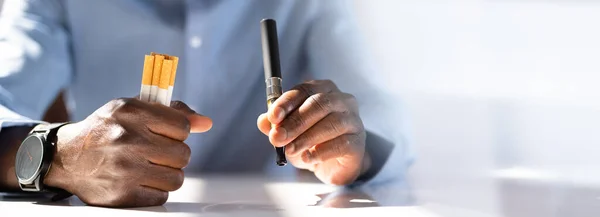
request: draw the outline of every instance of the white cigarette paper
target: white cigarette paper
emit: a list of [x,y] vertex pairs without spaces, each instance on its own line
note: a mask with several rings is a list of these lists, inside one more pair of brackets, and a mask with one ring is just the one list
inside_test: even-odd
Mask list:
[[167,101],[169,102],[172,101],[173,86],[169,86],[168,89]]

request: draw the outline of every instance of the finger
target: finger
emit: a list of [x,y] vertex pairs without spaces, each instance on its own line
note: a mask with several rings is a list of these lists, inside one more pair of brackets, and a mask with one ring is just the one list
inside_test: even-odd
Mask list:
[[201,133],[209,131],[212,127],[213,123],[212,121],[213,120],[208,117],[197,114],[191,114],[193,115],[188,115],[187,117],[190,122],[191,126],[191,133]]
[[168,199],[169,195],[168,191],[164,191],[150,187],[142,186],[138,186],[134,191],[129,194],[121,204],[119,207],[125,208],[130,207],[138,207],[159,206],[165,204]]
[[335,138],[343,134],[360,132],[362,127],[361,123],[357,119],[356,117],[348,112],[349,113],[331,113],[321,120],[316,124],[287,145],[285,146],[287,155],[294,156],[302,153],[313,146]]
[[165,106],[159,104],[146,102],[131,98],[112,100],[114,110],[112,112],[113,116],[119,120],[125,121],[131,125],[139,125],[141,123],[145,124],[148,130],[156,134],[183,141],[189,136],[190,122],[182,113]]
[[349,94],[338,92],[333,93],[320,93],[310,96],[300,107],[285,118],[276,128],[270,137],[271,143],[278,147],[286,145],[326,116],[333,112],[348,112],[351,108],[351,104],[345,102],[353,100],[353,96]]
[[139,144],[132,147],[134,151],[138,153],[151,163],[177,169],[181,169],[186,167],[189,163],[191,154],[191,150],[189,146],[183,142],[168,138],[164,137],[157,136],[151,137],[151,141],[135,143],[130,144]]
[[208,117],[199,114],[192,109],[186,104],[180,101],[172,101],[170,105],[170,107],[175,109],[185,114],[189,121],[191,126],[190,127],[190,132],[195,133],[200,133],[205,132],[211,129],[213,124],[212,120]]
[[[359,154],[364,153],[364,149],[365,137],[361,134],[345,134],[340,136],[326,142],[317,145],[303,152],[302,157],[303,162],[311,164],[315,164],[327,161],[333,159],[343,157],[349,155],[355,155]],[[363,147],[362,149],[359,147]]]
[[149,187],[163,191],[173,191],[177,190],[182,186],[184,179],[184,174],[182,170],[163,166],[150,163],[146,163],[145,167],[144,176],[146,178],[142,178],[140,185],[144,186]]
[[333,82],[326,80],[321,80],[319,81],[311,81],[300,84],[294,87],[290,90],[284,93],[271,105],[269,110],[267,116],[270,122],[274,124],[278,124],[289,114],[298,107],[309,97],[317,93],[328,93],[336,91],[339,91]]
[[257,126],[258,128],[263,134],[268,135],[269,135],[269,131],[271,130],[271,123],[268,121],[266,113],[264,113],[260,115],[257,120]]

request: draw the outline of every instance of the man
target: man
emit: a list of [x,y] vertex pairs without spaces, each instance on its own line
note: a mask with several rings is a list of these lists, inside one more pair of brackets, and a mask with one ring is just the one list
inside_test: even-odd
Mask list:
[[[311,171],[324,183],[338,185],[381,182],[401,178],[411,158],[397,102],[385,96],[377,87],[377,76],[360,45],[354,22],[345,1],[216,0],[156,1],[133,0],[87,1],[73,0],[6,0],[0,21],[0,138],[0,186],[5,191],[18,190],[20,185],[15,175],[15,155],[23,140],[32,136],[32,129],[49,129],[45,135],[56,144],[50,167],[41,177],[43,188],[69,192],[91,205],[116,207],[161,205],[167,200],[168,192],[177,190],[183,182],[183,170],[204,173],[282,171],[291,167],[275,168],[273,147],[285,147],[288,160],[294,167]],[[173,102],[170,107],[140,101],[134,98],[139,89],[144,55],[152,51],[179,56],[180,62],[173,98],[182,100]],[[284,87],[292,87],[266,111],[260,42],[259,21],[267,16],[278,21]],[[41,121],[61,91],[66,90],[72,123],[52,125]],[[24,165],[17,165],[18,175],[22,172]]]

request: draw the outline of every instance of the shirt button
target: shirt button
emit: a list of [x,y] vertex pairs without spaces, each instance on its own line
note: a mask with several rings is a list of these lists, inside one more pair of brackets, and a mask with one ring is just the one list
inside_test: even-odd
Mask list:
[[202,41],[200,37],[196,36],[195,36],[191,37],[191,38],[189,42],[191,47],[193,48],[197,48],[201,46],[202,45]]

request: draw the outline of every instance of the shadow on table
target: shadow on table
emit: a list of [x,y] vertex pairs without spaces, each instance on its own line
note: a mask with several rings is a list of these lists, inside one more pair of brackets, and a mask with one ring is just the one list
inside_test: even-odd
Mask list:
[[[285,208],[278,205],[264,187],[265,183],[253,181],[245,183],[246,187],[239,187],[239,181],[232,179],[206,179],[201,189],[197,189],[201,197],[213,201],[197,202],[168,202],[162,206],[134,208],[123,209],[144,212],[205,213],[230,213],[228,214],[255,212],[259,213],[263,216],[279,216]],[[392,206],[406,206],[415,205],[411,189],[406,183],[397,183],[392,185],[385,185],[354,187],[342,187],[329,192],[305,192],[316,196],[315,200],[309,200],[299,206],[330,208],[358,208]],[[49,206],[65,206],[76,207],[87,206],[76,197],[72,197],[67,200],[52,202],[49,196],[34,194],[17,194],[13,195],[2,196],[2,201],[29,202],[36,205]],[[100,209],[111,209],[107,208],[94,207]],[[298,195],[305,197],[310,195]]]
[[402,186],[388,187],[390,186],[377,186],[379,187],[366,189],[360,188],[356,188],[344,187],[332,192],[315,195],[321,199],[318,202],[310,206],[317,206],[327,208],[360,208],[373,207],[396,206],[410,206],[415,204],[415,200],[409,188]]
[[361,191],[357,191],[348,189],[340,189],[340,190],[328,193],[319,194],[315,195],[321,199],[315,204],[309,206],[317,206],[329,208],[356,208],[373,207],[377,207],[381,206],[376,200],[369,195]]
[[168,202],[162,206],[153,207],[133,208],[127,210],[147,211],[158,212],[170,212],[193,213],[227,213],[246,212],[250,211],[255,212],[276,212],[284,210],[274,205],[266,204],[257,204],[249,202],[240,201],[238,202],[216,203],[205,203],[183,202]]
[[34,202],[35,201],[46,200],[50,200],[51,196],[50,195],[34,193],[23,192],[20,192],[16,193],[6,193],[0,194],[0,200],[4,201],[17,202],[25,202],[30,201]]
[[[248,202],[240,201],[238,202],[216,203],[205,203],[183,202],[168,202],[161,206],[130,208],[113,208],[95,207],[93,208],[108,209],[117,209],[152,212],[171,212],[194,213],[225,213],[244,212],[248,211],[259,212],[263,211],[268,212],[275,212],[284,210],[273,205],[265,204],[259,204]],[[23,198],[8,197],[10,198],[3,197],[3,200],[8,201],[20,201],[18,202],[30,201],[34,204],[38,205],[55,206],[66,206],[71,207],[88,206],[77,198],[72,198],[68,200],[58,201],[53,202],[46,197],[37,197]]]

